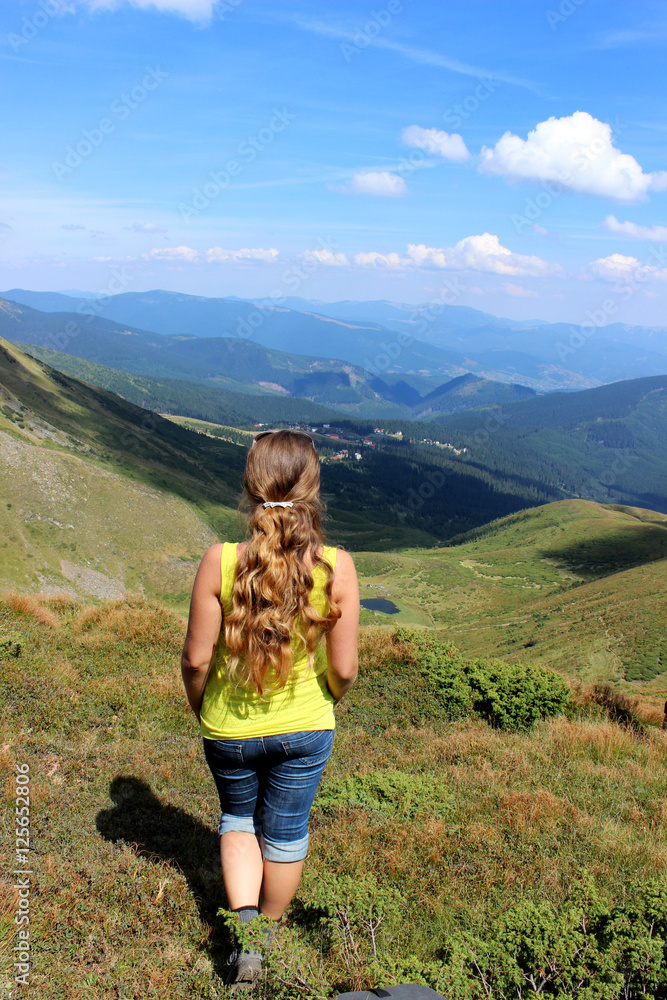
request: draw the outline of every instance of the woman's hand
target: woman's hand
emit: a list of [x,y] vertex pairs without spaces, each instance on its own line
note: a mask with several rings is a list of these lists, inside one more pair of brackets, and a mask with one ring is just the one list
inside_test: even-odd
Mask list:
[[202,560],[194,583],[187,632],[181,659],[181,671],[188,701],[195,715],[199,721],[206,682],[215,651],[222,623],[222,611],[220,603],[222,545],[218,543],[207,550]]

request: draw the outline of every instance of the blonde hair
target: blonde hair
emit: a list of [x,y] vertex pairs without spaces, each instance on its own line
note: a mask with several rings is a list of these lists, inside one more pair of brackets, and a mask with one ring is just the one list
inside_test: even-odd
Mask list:
[[[232,593],[232,607],[224,622],[224,638],[229,651],[227,670],[230,677],[262,694],[265,690],[284,687],[289,678],[293,661],[292,640],[294,634],[301,640],[311,666],[322,632],[329,629],[342,613],[332,599],[333,569],[318,553],[322,544],[319,458],[311,438],[302,432],[282,430],[258,435],[248,453],[243,483],[249,507],[250,540],[240,556]],[[324,616],[309,602],[314,576],[307,565],[322,566],[326,573],[325,593],[329,612]],[[264,508],[264,502],[292,501],[293,507]]]

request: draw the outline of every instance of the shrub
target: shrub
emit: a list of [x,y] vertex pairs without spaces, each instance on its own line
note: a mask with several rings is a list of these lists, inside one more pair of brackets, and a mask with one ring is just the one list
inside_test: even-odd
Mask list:
[[492,726],[509,730],[528,729],[538,720],[566,712],[571,703],[570,690],[566,682],[559,674],[546,668],[534,665],[508,664],[498,660],[465,660],[453,645],[442,643],[427,633],[400,627],[393,634],[397,646],[403,647],[409,642],[422,674],[428,679],[434,697],[438,699],[449,718],[454,719],[476,714],[487,720]]
[[559,1000],[571,997],[580,1000],[664,1000],[667,994],[667,888],[657,880],[631,885],[628,899],[611,906],[604,903],[595,890],[584,882],[584,891],[560,908],[547,901],[517,903],[495,921],[482,938],[463,932],[456,934],[443,952],[444,964],[437,984],[442,989],[456,987],[464,996],[505,1000],[539,994]]
[[18,658],[24,645],[24,640],[21,634],[16,632],[10,632],[0,631],[0,657],[10,657]]

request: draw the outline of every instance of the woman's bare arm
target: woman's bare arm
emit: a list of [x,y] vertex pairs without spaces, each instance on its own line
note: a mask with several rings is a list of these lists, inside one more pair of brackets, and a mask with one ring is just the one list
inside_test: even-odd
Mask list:
[[216,544],[207,550],[202,560],[195,579],[191,601],[188,627],[181,660],[181,671],[188,701],[195,715],[199,720],[206,681],[215,651],[222,622],[222,612],[220,604],[221,570],[221,544]]
[[327,635],[328,687],[337,703],[355,682],[358,670],[358,634],[360,605],[357,575],[352,557],[345,550],[339,550],[337,554],[332,596],[341,611],[341,615]]

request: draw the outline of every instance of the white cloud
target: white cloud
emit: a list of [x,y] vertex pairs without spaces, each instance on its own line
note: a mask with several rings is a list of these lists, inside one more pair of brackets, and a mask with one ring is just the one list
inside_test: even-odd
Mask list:
[[88,228],[81,224],[62,224],[60,227],[61,229],[69,231],[84,231]]
[[468,269],[510,276],[555,274],[561,270],[559,265],[549,263],[537,257],[516,254],[501,245],[496,235],[485,233],[464,238],[453,247],[441,249],[435,248],[428,248],[424,245],[408,245],[408,254],[417,266],[428,266],[444,269]]
[[649,227],[636,224],[629,221],[624,222],[620,222],[612,215],[608,215],[602,224],[601,228],[608,232],[634,239],[658,242],[667,241],[667,226],[656,225]]
[[354,263],[364,267],[399,268],[430,268],[448,270],[472,270],[509,276],[529,275],[538,276],[558,274],[563,269],[558,265],[547,262],[537,257],[516,254],[501,245],[497,236],[487,233],[465,238],[452,247],[438,248],[409,244],[406,256],[402,257],[397,253],[385,254],[373,251],[355,254]]
[[146,259],[167,260],[182,260],[190,262],[195,261],[199,256],[198,251],[186,246],[180,246],[169,248],[158,248],[152,249],[149,253],[141,255]]
[[117,263],[132,262],[137,260],[137,258],[133,256],[122,256],[118,257],[110,256],[97,256],[92,258],[92,261],[97,262]]
[[176,14],[198,23],[211,21],[218,0],[82,0],[91,10],[107,9],[113,10],[125,3],[142,10],[154,10],[165,13]]
[[355,254],[354,262],[361,266],[368,266],[393,269],[409,266],[412,262],[410,259],[402,258],[396,253],[383,254],[378,252],[368,252]]
[[618,254],[614,254],[604,258],[600,258],[594,261],[589,265],[588,270],[595,276],[607,281],[616,282],[638,281],[643,282],[652,280],[667,281],[667,268],[659,268],[653,265],[643,264],[635,257]]
[[654,265],[641,263],[637,258],[618,254],[614,254],[606,258],[601,258],[593,262],[590,266],[590,271],[597,276],[610,281],[618,282],[630,280],[643,283],[650,281],[667,281],[667,268],[658,267]]
[[145,223],[141,224],[137,223],[133,223],[132,225],[123,227],[124,229],[133,231],[138,233],[149,234],[163,234],[167,233],[167,229],[152,223]]
[[402,177],[387,171],[359,171],[354,174],[346,190],[356,193],[387,197],[393,197],[400,196],[406,193],[407,187]]
[[455,162],[462,162],[471,156],[460,134],[452,134],[433,128],[426,129],[416,125],[406,127],[402,134],[402,141],[408,146],[421,149]]
[[225,262],[232,261],[236,262],[246,260],[258,260],[268,262],[275,260],[279,255],[279,251],[274,248],[267,249],[259,248],[243,248],[236,250],[227,250],[217,246],[206,251],[206,260],[209,262]]
[[535,223],[533,226],[533,232],[537,235],[544,236],[542,237],[546,237],[550,234],[547,229]]
[[303,260],[312,261],[324,266],[345,266],[349,265],[349,261],[344,253],[335,253],[327,248],[321,248],[323,249],[309,250],[302,255]]
[[527,297],[537,297],[537,292],[523,288],[522,286],[507,282],[503,286],[504,291],[511,296],[524,298]]
[[578,111],[570,116],[559,118],[552,117],[536,125],[525,140],[507,131],[493,148],[483,147],[480,156],[479,170],[484,173],[503,177],[508,181],[528,180],[560,183],[565,188],[576,192],[611,198],[623,202],[635,202],[647,200],[649,190],[664,190],[667,186],[667,172],[645,173],[633,156],[623,153],[613,145],[611,126],[594,118],[587,112]]

